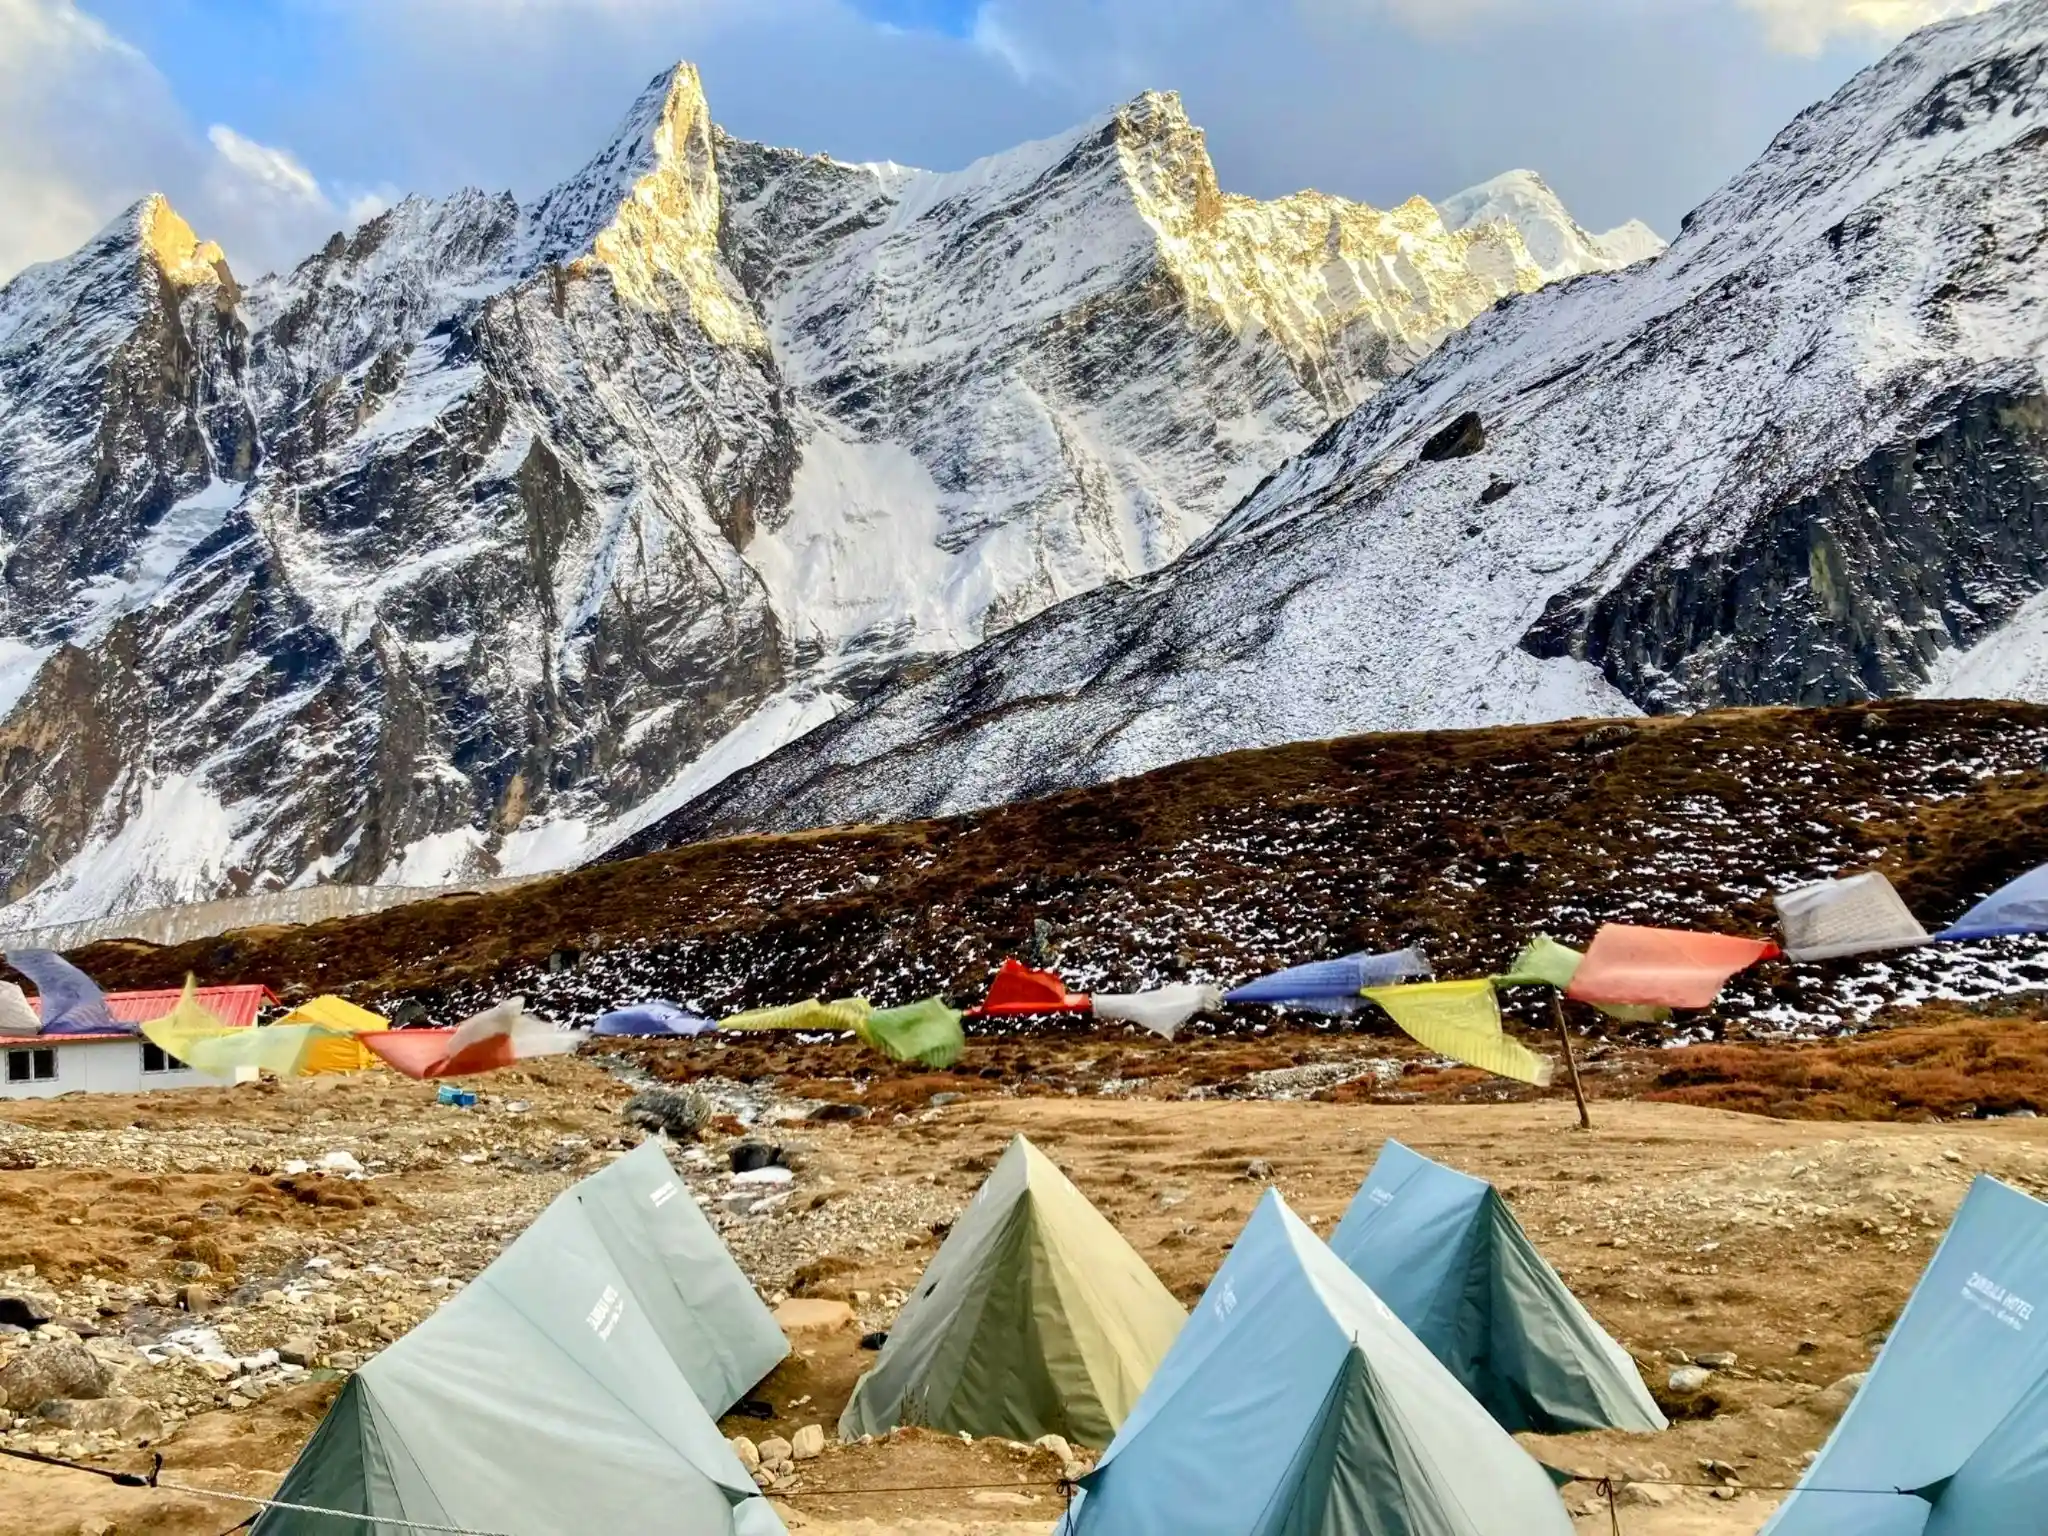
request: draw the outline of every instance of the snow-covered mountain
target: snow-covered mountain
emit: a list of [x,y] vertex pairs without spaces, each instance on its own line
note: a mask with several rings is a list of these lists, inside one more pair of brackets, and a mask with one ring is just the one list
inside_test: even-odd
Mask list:
[[872,690],[1078,594],[1143,576],[1174,559],[1288,458],[1496,302],[1619,259],[1544,197],[1458,199],[1457,229],[1422,198],[1386,212],[1309,192],[1266,204],[1226,194],[1176,97],[1149,93],[1071,132],[946,174],[853,164],[735,141],[716,128],[694,70],[658,77],[586,168],[527,207],[505,193],[409,200],[248,291],[159,197],[145,200],[73,257],[20,274],[0,296],[0,875],[15,898],[6,927],[326,878],[418,883],[563,865],[656,818]]
[[1611,270],[1654,257],[1666,248],[1665,242],[1641,220],[1633,220],[1603,235],[1594,235],[1579,225],[1553,190],[1535,172],[1516,169],[1437,204],[1447,229],[1460,231],[1503,220],[1519,230],[1531,255],[1549,282],[1587,272]]
[[[646,847],[714,830],[879,820],[993,803],[1237,748],[1358,732],[1741,704],[1822,704],[1925,691],[2048,696],[2048,390],[2048,0],[2013,3],[1923,31],[1784,130],[1759,160],[1697,210],[1663,256],[1519,297],[1483,317],[1293,460],[1171,567],[1074,600],[839,718],[627,846]],[[1479,206],[1519,206],[1529,185],[1511,177],[1509,193],[1478,191]]]

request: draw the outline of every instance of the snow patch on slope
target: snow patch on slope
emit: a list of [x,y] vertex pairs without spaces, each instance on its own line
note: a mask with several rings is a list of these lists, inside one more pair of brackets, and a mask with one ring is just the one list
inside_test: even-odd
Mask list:
[[227,886],[231,872],[241,864],[245,844],[234,815],[197,775],[177,774],[143,784],[123,818],[115,825],[116,796],[101,811],[100,828],[55,876],[19,902],[4,908],[4,924],[9,931],[98,917],[111,912],[211,899]]
[[1947,652],[1934,667],[1923,697],[1957,699],[2006,699],[2048,704],[2048,593],[2039,594],[2023,606],[2007,624],[1968,649]]

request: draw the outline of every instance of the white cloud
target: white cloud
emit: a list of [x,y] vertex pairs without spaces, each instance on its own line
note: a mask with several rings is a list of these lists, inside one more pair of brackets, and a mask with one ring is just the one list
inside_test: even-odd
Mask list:
[[219,241],[244,278],[302,257],[343,220],[338,201],[290,149],[263,144],[222,123],[199,134],[150,60],[72,0],[0,0],[0,229],[0,282],[27,264],[66,255],[144,193],[163,191],[203,238]]
[[2000,0],[1738,0],[1744,8],[1762,17],[1771,46],[1790,52],[1812,55],[1837,38],[1896,37],[1933,22],[1988,10]]
[[248,192],[289,205],[297,202],[318,207],[330,205],[316,178],[290,151],[261,144],[222,124],[213,124],[206,135],[220,157],[230,195]]

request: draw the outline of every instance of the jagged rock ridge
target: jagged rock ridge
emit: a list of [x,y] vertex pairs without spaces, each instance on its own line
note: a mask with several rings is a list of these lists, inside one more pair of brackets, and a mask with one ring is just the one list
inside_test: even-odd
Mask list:
[[[694,70],[658,77],[585,169],[526,208],[504,193],[411,199],[247,291],[159,198],[142,203],[78,253],[0,288],[0,706],[0,854],[16,925],[319,879],[432,881],[565,864],[664,812],[882,683],[1079,593],[1140,576],[1175,558],[1286,458],[1502,297],[1529,293],[1563,268],[1533,260],[1515,219],[1468,213],[1454,230],[1420,198],[1388,213],[1308,192],[1267,205],[1225,194],[1176,97],[1150,93],[1072,132],[945,174],[846,164],[733,140],[716,127]],[[1564,267],[1605,268],[1633,254],[1589,245]]]
[[653,847],[718,830],[894,819],[1000,802],[1226,750],[1347,733],[1748,704],[1831,704],[1914,692],[2048,695],[2048,434],[2039,361],[2048,338],[2048,0],[2019,1],[1925,30],[1785,129],[1760,159],[1699,208],[1656,261],[1515,297],[1462,332],[1288,465],[1170,568],[1073,601],[838,719],[627,846]]

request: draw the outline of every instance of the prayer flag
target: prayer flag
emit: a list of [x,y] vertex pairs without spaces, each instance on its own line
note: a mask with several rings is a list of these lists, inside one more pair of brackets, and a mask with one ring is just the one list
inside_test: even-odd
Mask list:
[[2043,865],[2020,877],[1975,906],[1954,925],[1936,936],[1940,941],[1951,942],[2048,932],[2048,865]]
[[[1562,992],[1569,988],[1584,958],[1581,952],[1551,939],[1546,935],[1539,935],[1527,944],[1512,964],[1509,973],[1494,978],[1494,986],[1548,985]],[[1620,1022],[1637,1023],[1660,1023],[1669,1019],[1670,1011],[1666,1008],[1608,1004],[1598,1005],[1599,1011]]]
[[1165,987],[1137,994],[1118,995],[1097,992],[1092,995],[1093,1011],[1098,1019],[1133,1023],[1171,1041],[1179,1029],[1200,1013],[1217,1011],[1222,1006],[1223,993],[1215,986],[1187,984]]
[[1810,884],[1778,894],[1774,899],[1780,918],[1786,956],[1800,963],[1924,945],[1930,938],[1883,873],[1871,871]]
[[1385,1010],[1403,1030],[1427,1048],[1464,1063],[1509,1079],[1546,1087],[1552,1078],[1552,1064],[1505,1035],[1493,982],[1483,979],[1429,983],[1368,989],[1364,995]]
[[37,987],[42,1035],[89,1034],[134,1034],[137,1027],[113,1019],[100,988],[86,975],[54,951],[33,949],[5,952],[6,963],[25,976]]
[[960,1014],[936,997],[907,1006],[871,1012],[856,1029],[861,1039],[895,1061],[917,1061],[934,1068],[948,1067],[958,1060],[965,1046]]
[[796,1004],[745,1011],[720,1021],[719,1029],[737,1031],[787,1030],[808,1031],[858,1031],[865,1023],[871,1010],[867,999],[857,997],[826,1003],[812,997]]
[[1430,964],[1419,949],[1413,948],[1384,954],[1356,953],[1339,959],[1288,968],[1226,993],[1225,1001],[1232,1004],[1270,1003],[1341,1016],[1357,1011],[1364,989],[1433,974]]
[[548,1022],[524,1014],[524,998],[514,996],[450,1029],[406,1029],[367,1033],[357,1038],[391,1067],[412,1079],[430,1080],[489,1072],[532,1057],[573,1052],[588,1033],[557,1030]]
[[1779,953],[1776,944],[1727,935],[1607,923],[1598,932],[1565,994],[1571,999],[1598,1004],[1620,1004],[1698,1009],[1712,1006],[1728,979],[1748,966]]

